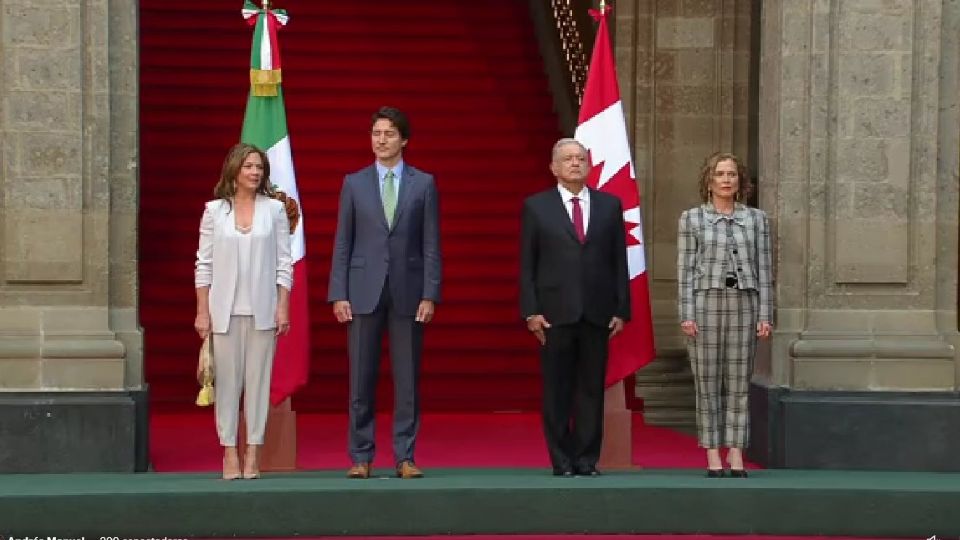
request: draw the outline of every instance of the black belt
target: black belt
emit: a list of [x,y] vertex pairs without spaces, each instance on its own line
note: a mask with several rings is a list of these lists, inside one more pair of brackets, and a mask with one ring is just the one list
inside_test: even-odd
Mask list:
[[728,288],[736,288],[738,284],[738,277],[734,274],[728,274],[725,279],[725,286]]

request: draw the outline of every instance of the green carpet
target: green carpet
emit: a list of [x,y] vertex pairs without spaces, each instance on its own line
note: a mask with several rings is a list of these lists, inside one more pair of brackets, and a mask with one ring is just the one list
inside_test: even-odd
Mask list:
[[959,536],[960,474],[774,470],[752,471],[749,479],[706,479],[699,470],[648,470],[607,474],[598,478],[556,478],[539,469],[429,469],[427,479],[402,481],[391,477],[351,482],[339,470],[267,475],[258,481],[223,482],[208,474],[85,474],[0,476],[0,536],[174,537],[221,536],[368,535],[610,533],[679,533],[891,536],[915,537]]

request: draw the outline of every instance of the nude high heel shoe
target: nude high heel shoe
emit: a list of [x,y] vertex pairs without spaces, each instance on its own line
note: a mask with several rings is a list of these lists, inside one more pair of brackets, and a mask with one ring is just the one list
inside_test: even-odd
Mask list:
[[223,466],[223,471],[222,478],[225,480],[234,480],[241,477],[240,468],[240,462],[238,453],[236,447],[224,447]]
[[259,465],[260,445],[248,445],[246,449],[244,461],[243,473],[242,477],[245,479],[258,479],[260,476]]

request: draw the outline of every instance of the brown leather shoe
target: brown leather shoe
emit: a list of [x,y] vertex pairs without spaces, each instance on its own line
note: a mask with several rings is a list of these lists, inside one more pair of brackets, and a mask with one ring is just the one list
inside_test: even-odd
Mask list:
[[372,472],[371,463],[356,463],[347,471],[347,478],[354,479],[367,479],[371,477]]
[[422,478],[424,475],[422,471],[410,460],[406,460],[397,465],[396,469],[397,477],[405,479]]

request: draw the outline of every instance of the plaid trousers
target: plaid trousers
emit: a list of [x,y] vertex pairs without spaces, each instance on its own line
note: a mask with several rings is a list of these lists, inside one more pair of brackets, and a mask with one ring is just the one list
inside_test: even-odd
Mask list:
[[694,291],[695,315],[699,334],[694,338],[688,338],[688,352],[695,381],[697,422],[699,445],[704,448],[746,448],[749,428],[748,389],[756,347],[756,327],[758,319],[758,295],[755,289],[718,288]]

